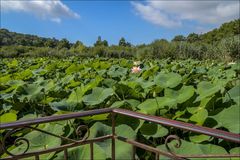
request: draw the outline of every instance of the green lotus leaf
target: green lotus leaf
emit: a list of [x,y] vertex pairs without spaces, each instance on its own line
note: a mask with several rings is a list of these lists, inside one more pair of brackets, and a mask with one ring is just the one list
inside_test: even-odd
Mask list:
[[113,78],[117,78],[116,77],[120,78],[126,75],[128,70],[127,68],[124,68],[117,65],[113,65],[108,71],[107,74]]
[[69,81],[71,82],[64,88],[68,89],[71,89],[81,85],[81,82],[72,80],[73,81]]
[[[30,144],[28,152],[39,151],[48,149],[56,147],[61,145],[61,139],[43,133],[38,131],[32,131],[23,137],[29,140]],[[63,126],[58,124],[52,124],[48,123],[40,126],[42,130],[44,130],[48,132],[53,133],[57,135],[63,135]],[[10,152],[14,154],[19,154],[24,152],[26,148],[26,144],[24,143],[11,150]],[[48,153],[46,154],[40,155],[40,159],[50,159],[53,157],[55,153],[53,151],[52,153]],[[31,157],[29,158],[25,158],[29,160],[33,158]]]
[[173,119],[175,119],[179,118],[186,113],[186,110],[181,111],[180,109],[179,111],[176,111],[175,114],[175,116],[171,118]]
[[2,109],[0,112],[6,112],[10,110],[12,109],[10,108],[14,107],[10,104],[3,104],[0,108],[1,109]]
[[84,87],[77,87],[77,88],[73,90],[71,94],[70,94],[68,99],[66,101],[69,103],[82,103],[82,100],[85,93]]
[[106,87],[111,88],[118,82],[112,79],[104,79],[102,83],[106,86]]
[[226,108],[222,111],[216,115],[210,117],[213,118],[217,121],[219,127],[223,127],[227,129],[231,132],[239,134],[240,132],[240,126],[239,128],[240,120],[240,106],[238,105],[233,105],[232,107]]
[[143,89],[147,89],[151,88],[156,84],[154,82],[149,80],[147,81],[145,80],[141,77],[135,80],[135,81],[139,83]]
[[144,120],[140,120],[132,117],[121,115],[117,115],[116,118],[116,125],[119,125],[124,124],[130,126],[137,134],[137,132],[143,124],[144,122]]
[[141,93],[136,91],[135,89],[131,88],[128,84],[124,84],[124,82],[121,82],[117,83],[114,87],[116,88],[114,89],[117,95],[123,99],[132,98],[136,99],[143,98],[142,94]]
[[36,84],[26,84],[17,88],[17,94],[19,95],[18,98],[20,101],[24,101],[25,99],[29,101],[33,101],[34,102],[39,101],[43,99],[43,92],[44,88],[43,87]]
[[159,67],[158,66],[154,66],[144,71],[142,75],[142,78],[145,79],[149,78],[149,77],[154,75],[159,69]]
[[124,100],[122,101],[118,101],[114,102],[111,106],[111,108],[118,108],[125,107],[127,104]]
[[[183,155],[199,155],[216,154],[228,154],[226,150],[223,148],[219,146],[211,144],[197,144],[183,140],[181,140],[182,143],[180,147],[178,148],[177,149],[174,145],[178,142],[175,140],[173,140],[169,143],[168,143],[170,150],[176,154]],[[167,151],[167,150],[164,144],[157,147],[158,148],[162,150]],[[162,156],[161,157],[161,158],[166,159],[171,159],[163,156]],[[204,159],[205,160],[207,158],[202,158],[202,160]]]
[[181,83],[182,79],[182,78],[179,74],[171,72],[169,73],[159,73],[154,79],[155,84],[158,85],[163,88],[173,88],[177,86]]
[[70,83],[70,82],[74,80],[74,76],[72,75],[66,75],[65,77],[61,78],[62,79],[58,82],[61,86],[59,87],[64,87]]
[[96,77],[84,86],[84,91],[86,92],[98,86],[99,84],[103,79],[102,77],[98,76],[96,76]]
[[186,101],[191,98],[194,94],[194,90],[195,91],[193,87],[191,86],[183,86],[180,90],[176,91],[175,90],[166,88],[164,91],[165,95],[165,97],[173,98],[176,99],[177,103],[182,103]]
[[193,136],[189,136],[189,140],[194,143],[200,143],[206,141],[208,141],[212,138],[210,136],[206,135],[195,135]]
[[139,104],[137,108],[141,109],[139,110],[141,111],[148,114],[155,115],[156,111],[159,109],[166,109],[168,110],[170,108],[175,107],[177,103],[176,104],[176,100],[171,98],[165,97],[157,97],[154,99],[148,99],[143,102],[140,104]]
[[9,68],[14,68],[18,66],[18,62],[17,59],[13,59],[10,63],[9,61],[7,65]]
[[7,89],[6,89],[2,91],[0,91],[0,94],[9,93],[11,92],[20,86],[24,85],[26,83],[24,81],[20,80],[9,80],[6,84]]
[[187,111],[192,114],[194,114],[198,111],[205,108],[210,107],[211,107],[212,103],[211,102],[213,98],[214,97],[207,97],[209,98],[205,98],[201,100],[200,104],[196,107],[187,107]]
[[17,120],[17,115],[14,113],[13,113],[9,112],[11,113],[6,113],[0,116],[0,123],[4,123],[13,122]]
[[96,105],[101,103],[110,96],[114,94],[114,93],[113,89],[109,88],[105,89],[103,88],[97,87],[93,89],[91,94],[87,95],[83,97],[83,101],[86,105],[90,105],[91,106]]
[[[90,160],[90,145],[84,145],[82,146],[76,147],[68,149],[68,158],[66,159],[73,160],[78,160],[76,159],[85,160]],[[104,150],[98,145],[94,143],[93,148],[93,153],[94,151],[93,158],[93,159],[100,160],[106,160],[107,158]],[[64,154],[63,152],[59,152],[54,159],[55,160],[63,160],[64,158]]]
[[168,129],[158,124],[152,123],[145,123],[141,126],[140,131],[144,137],[149,138],[151,137],[156,138],[164,137],[164,136],[168,135]]
[[233,148],[230,150],[230,154],[240,154],[240,147],[237,147]]
[[83,117],[79,118],[85,121],[91,121],[89,122],[94,121],[96,121],[107,120],[109,116],[109,113],[105,113],[107,114],[102,114],[90,116]]
[[11,76],[9,75],[4,76],[0,77],[0,84],[3,83],[3,84],[11,80]]
[[26,114],[28,115],[24,115],[21,119],[20,117],[19,121],[22,120],[34,119],[40,116],[36,115],[37,114]]
[[83,66],[75,64],[73,64],[69,66],[65,71],[66,74],[68,75],[74,72],[79,72],[82,68],[83,70]]
[[111,108],[131,108],[132,110],[136,110],[134,109],[141,103],[137,100],[133,99],[127,99],[129,100],[118,101],[114,102],[111,106]]
[[125,100],[129,105],[135,108],[140,104],[140,101],[133,99],[128,99],[126,100]]
[[33,75],[32,71],[29,69],[27,69],[21,72],[16,74],[15,79],[22,80],[26,80],[30,79]]
[[202,109],[200,110],[199,110],[194,114],[191,116],[189,120],[193,121],[197,123],[197,125],[203,125],[203,124],[208,116],[208,111],[206,109]]
[[[236,148],[232,148],[229,152],[231,154],[240,154],[240,147],[234,147]],[[239,157],[235,157],[237,158],[231,158],[231,160],[239,160]]]
[[232,78],[236,77],[236,72],[233,70],[228,70],[225,74],[227,75],[225,76],[229,79],[233,79]]
[[45,94],[47,94],[49,92],[54,90],[56,86],[55,82],[52,80],[51,80],[37,79],[39,80],[35,81],[35,85],[36,84],[43,87],[44,89]]
[[[131,159],[132,153],[132,146],[126,143],[116,140],[116,145],[115,143],[116,149],[116,159]],[[99,122],[96,122],[90,129],[90,134],[89,139],[102,136],[111,134],[112,132],[112,127],[111,127]],[[126,125],[123,124],[116,127],[116,134],[126,138],[133,139],[133,141],[136,137],[136,133],[132,130],[132,128]],[[106,153],[106,157],[109,158],[111,157],[111,140],[109,139],[110,140],[106,140],[103,142],[96,142],[105,152]]]
[[82,85],[82,87],[78,87],[72,91],[68,98],[69,99],[64,99],[58,102],[52,102],[48,104],[52,107],[53,110],[60,111],[74,111],[79,110],[83,107],[82,100],[83,102],[83,97],[85,93],[85,89]]
[[158,110],[160,106],[158,104],[156,99],[148,99],[146,100],[139,105],[138,106],[137,108],[141,109],[139,110],[145,112],[147,114],[155,115],[156,111]]
[[46,74],[47,72],[48,71],[42,68],[38,68],[36,69],[32,68],[35,70],[32,71],[34,75],[41,75],[41,76]]
[[199,95],[196,100],[196,101],[200,101],[205,98],[207,98],[213,96],[216,92],[220,91],[223,87],[223,86],[217,83],[214,83],[214,84],[210,82],[204,81],[200,82],[197,86],[197,92]]
[[154,88],[155,83],[150,80],[148,81],[144,80],[141,78],[134,77],[134,78],[127,79],[129,80],[121,83],[125,85],[126,85],[133,90],[129,90],[129,93],[130,91],[132,95],[139,95],[138,97],[140,96],[145,98],[147,94],[148,94],[150,90]]
[[236,86],[231,89],[225,94],[224,101],[226,101],[230,99],[232,99],[235,103],[240,104],[240,85],[239,85],[237,86]]
[[50,102],[49,104],[52,109],[56,111],[75,111],[76,104],[74,103],[68,103],[67,104],[66,99],[63,100],[58,102]]

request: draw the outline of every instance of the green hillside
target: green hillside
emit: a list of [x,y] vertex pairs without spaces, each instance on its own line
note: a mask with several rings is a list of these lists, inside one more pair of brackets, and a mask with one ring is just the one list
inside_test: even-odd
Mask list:
[[109,46],[107,40],[102,40],[100,36],[99,36],[94,44],[94,46],[88,47],[80,41],[71,44],[66,38],[59,40],[52,38],[45,38],[27,34],[23,34],[9,31],[6,29],[0,29],[0,56],[3,57],[30,56],[35,56],[39,57],[46,56],[56,56],[61,57],[73,55],[88,57],[106,57],[111,58],[128,57],[132,57],[140,59],[151,58],[158,58],[185,59],[189,58],[196,59],[216,59],[229,61],[239,59],[239,47],[240,41],[239,37],[240,33],[240,18],[223,24],[218,28],[203,34],[190,33],[188,36],[176,35],[170,42],[165,39],[158,39],[149,44],[144,44],[133,46],[122,37],[117,45],[113,45]]

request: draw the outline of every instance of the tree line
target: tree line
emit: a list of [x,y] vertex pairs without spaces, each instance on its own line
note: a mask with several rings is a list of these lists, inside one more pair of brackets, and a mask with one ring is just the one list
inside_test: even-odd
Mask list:
[[222,24],[220,27],[206,33],[202,34],[191,33],[187,36],[177,35],[170,41],[163,39],[156,40],[149,44],[133,45],[122,37],[117,45],[109,45],[107,40],[102,40],[101,36],[99,36],[93,46],[89,47],[85,45],[80,41],[73,43],[69,42],[66,38],[59,40],[55,38],[45,38],[27,34],[22,34],[8,31],[7,29],[0,29],[0,57],[7,57],[30,56],[34,57],[45,56],[54,56],[61,57],[74,55],[86,57],[103,57],[116,58],[123,57],[127,58],[132,57],[140,59],[153,58],[161,58],[184,59],[190,58],[195,59],[206,59],[213,58],[223,60],[234,60],[239,59],[240,47],[239,49],[240,39],[239,40],[240,32],[240,18],[227,23]]

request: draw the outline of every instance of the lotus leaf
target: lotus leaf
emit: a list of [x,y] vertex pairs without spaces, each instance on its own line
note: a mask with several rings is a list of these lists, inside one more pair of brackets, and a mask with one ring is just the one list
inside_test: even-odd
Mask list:
[[158,138],[166,136],[168,133],[168,129],[167,129],[164,127],[158,124],[150,123],[145,123],[141,126],[140,131],[142,134],[143,135],[147,138],[153,137],[154,138]]
[[193,121],[197,123],[197,125],[203,125],[203,124],[208,116],[208,111],[206,109],[202,109],[200,110],[199,110],[194,114],[191,116],[189,120]]
[[240,106],[238,105],[233,105],[232,107],[226,108],[222,111],[216,115],[214,116],[210,116],[213,118],[217,121],[219,127],[223,127],[229,130],[231,132],[240,134],[240,126],[239,128],[240,121]]
[[168,89],[168,88],[164,90],[165,94],[165,98],[166,97],[172,98],[177,100],[177,103],[182,103],[186,101],[194,95],[194,88],[191,86],[183,86],[180,90],[176,91],[172,89]]
[[[121,141],[117,140],[115,146],[116,144],[116,159],[131,159],[132,153],[132,146]],[[89,138],[93,138],[105,135],[111,134],[112,130],[112,128],[111,127],[106,125],[99,122],[96,122],[90,129],[90,134]],[[128,126],[123,124],[116,127],[116,134],[119,135],[123,136],[123,137],[131,139],[135,139],[136,135],[136,133]],[[106,157],[110,158],[111,156],[111,140],[107,140],[103,142],[99,142],[95,143],[97,144],[105,151],[106,155]]]
[[14,113],[13,113],[9,112],[11,113],[6,113],[0,116],[0,122],[3,123],[13,122],[17,120],[17,115]]
[[177,86],[181,83],[182,79],[182,78],[179,74],[171,72],[169,73],[159,73],[154,79],[155,84],[158,85],[163,88],[173,88]]
[[236,103],[240,105],[240,85],[236,86],[229,90],[225,95],[225,96],[224,100],[227,101],[229,99],[231,99]]
[[200,101],[205,98],[213,96],[215,93],[221,90],[223,86],[219,85],[218,83],[214,83],[214,84],[210,82],[204,81],[203,81],[199,83],[197,87],[197,92],[199,95],[196,101]]
[[[169,143],[168,144],[171,150],[172,151],[177,154],[184,155],[198,155],[215,154],[227,154],[226,150],[223,148],[219,146],[211,144],[197,144],[183,140],[181,140],[182,144],[179,149],[174,146],[177,143],[175,139]],[[161,145],[156,148],[158,148],[162,150],[166,151],[166,149],[165,145]],[[162,156],[161,158],[167,158]],[[207,158],[203,158],[202,160],[204,159],[205,160]]]
[[97,87],[93,89],[91,94],[87,95],[83,97],[83,101],[86,105],[90,105],[91,106],[96,105],[101,103],[110,96],[114,94],[114,93],[113,89],[109,88],[105,89],[103,88]]
[[138,108],[145,113],[153,115],[155,115],[156,111],[159,109],[165,109],[169,110],[168,109],[176,106],[176,101],[177,100],[166,97],[157,97],[154,99],[148,99],[143,102],[140,104],[139,104],[137,108]]

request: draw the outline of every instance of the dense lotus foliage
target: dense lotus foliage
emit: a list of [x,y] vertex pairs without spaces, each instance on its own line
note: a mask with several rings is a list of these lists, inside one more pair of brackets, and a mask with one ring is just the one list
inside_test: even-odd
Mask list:
[[[0,59],[0,122],[5,123],[20,120],[46,116],[70,113],[102,108],[122,108],[153,115],[223,130],[235,133],[240,133],[240,76],[239,63],[226,64],[213,61],[177,60],[172,61],[168,59],[162,60],[151,60],[141,61],[139,72],[133,72],[134,61],[125,59],[84,59],[76,57],[69,57],[65,59],[50,58],[28,58]],[[116,132],[120,135],[165,150],[164,141],[167,135],[176,133],[182,140],[182,146],[178,149],[172,149],[179,154],[216,154],[239,153],[240,146],[204,135],[179,130],[123,116],[116,116],[117,123]],[[75,139],[79,138],[74,131],[79,124],[87,124],[90,129],[90,138],[111,134],[111,117],[107,114],[92,116],[82,118],[39,125],[39,128],[56,134]],[[13,140],[21,136],[30,140],[30,151],[34,151],[59,146],[64,143],[60,139],[38,132],[27,129],[12,135]],[[111,140],[94,143],[94,157],[100,159],[106,159],[111,157]],[[69,156],[73,159],[90,159],[90,149],[87,145],[69,149]],[[130,159],[132,151],[131,145],[116,141],[116,159]],[[7,145],[8,150],[15,154],[23,152],[26,144],[14,146],[10,141]],[[43,154],[39,159],[63,159],[63,152]],[[137,157],[144,159],[152,159],[154,155],[137,148]],[[1,141],[7,131],[1,129],[0,136]],[[177,142],[171,141],[170,148]],[[2,153],[2,158],[8,155]]]

